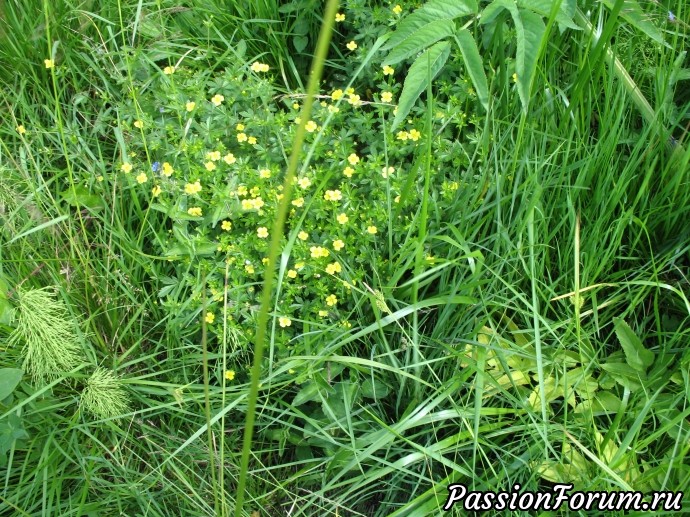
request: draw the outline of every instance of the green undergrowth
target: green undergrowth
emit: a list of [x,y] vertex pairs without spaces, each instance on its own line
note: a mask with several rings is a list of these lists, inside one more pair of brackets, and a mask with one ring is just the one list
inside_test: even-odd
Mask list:
[[[416,13],[413,3],[342,2],[336,18],[319,92],[305,119],[306,86],[324,12],[312,2],[242,4],[143,2],[5,2],[0,13],[0,78],[3,108],[0,141],[0,513],[23,515],[440,515],[451,483],[463,483],[471,490],[548,490],[556,483],[573,483],[575,490],[688,491],[688,338],[690,257],[687,119],[687,13],[683,2],[665,9],[629,1],[579,5],[586,23],[576,30],[552,11],[521,15],[549,31],[542,48],[528,45],[508,10],[480,23],[472,12],[455,27],[462,36],[438,43],[449,23],[431,19],[437,30],[392,65],[385,40]],[[277,254],[262,364],[253,371],[263,283],[273,237]],[[284,181],[297,132],[305,131],[293,183]],[[417,60],[438,45],[448,58],[437,70]],[[243,435],[249,414],[254,424],[246,471],[242,467]],[[273,234],[282,201],[289,202],[283,232]],[[467,38],[474,40],[482,60],[473,68]],[[528,79],[524,51],[534,52],[534,74]],[[242,509],[235,506],[240,478],[246,480]],[[249,385],[257,372],[258,398],[252,408]],[[410,111],[393,127],[402,98]]]

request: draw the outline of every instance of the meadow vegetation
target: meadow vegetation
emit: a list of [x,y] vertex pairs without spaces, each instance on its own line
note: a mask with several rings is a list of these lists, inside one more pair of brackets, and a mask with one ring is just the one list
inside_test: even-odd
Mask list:
[[441,515],[449,484],[462,483],[472,490],[548,490],[556,483],[573,483],[575,491],[687,491],[690,485],[690,299],[690,186],[689,10],[685,1],[573,0],[370,2],[260,1],[8,0],[0,5],[0,509],[2,515],[286,515]]

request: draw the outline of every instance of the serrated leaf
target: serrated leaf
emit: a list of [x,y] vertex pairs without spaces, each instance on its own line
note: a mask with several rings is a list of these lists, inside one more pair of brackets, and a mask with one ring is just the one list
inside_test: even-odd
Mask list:
[[410,32],[408,36],[392,49],[383,62],[386,65],[394,65],[405,59],[430,46],[440,40],[453,34],[456,25],[450,20],[442,19],[432,21]]
[[[656,26],[650,21],[650,17],[644,11],[636,0],[624,0],[619,16],[655,41],[669,48],[671,47],[664,41],[662,34]],[[614,0],[602,0],[604,5],[609,9],[612,10],[614,6]]]
[[450,44],[447,42],[440,42],[435,44],[419,56],[415,61],[410,68],[404,83],[402,92],[399,99],[398,108],[391,130],[393,130],[405,119],[421,94],[427,87],[430,81],[433,80],[443,67],[449,57],[450,51]]
[[517,40],[516,63],[517,87],[524,112],[528,109],[531,92],[531,86],[537,63],[541,41],[545,31],[545,25],[541,17],[537,14],[531,11],[523,9],[511,9],[511,13],[516,29]]
[[21,380],[24,373],[23,370],[14,368],[2,368],[0,371],[0,401],[1,401],[8,397],[15,389]]
[[402,20],[398,25],[395,31],[385,45],[381,46],[382,51],[392,50],[411,37],[410,36],[429,24],[441,20],[445,20],[449,21],[461,16],[472,14],[477,12],[477,3],[473,0],[432,0]]
[[655,356],[654,353],[646,349],[641,341],[627,323],[622,318],[614,318],[614,330],[625,354],[627,364],[639,372],[646,373],[647,369],[654,361]]
[[478,48],[474,39],[470,32],[466,29],[461,29],[456,36],[467,71],[477,93],[477,98],[487,112],[488,110],[488,88],[487,81],[481,57]]

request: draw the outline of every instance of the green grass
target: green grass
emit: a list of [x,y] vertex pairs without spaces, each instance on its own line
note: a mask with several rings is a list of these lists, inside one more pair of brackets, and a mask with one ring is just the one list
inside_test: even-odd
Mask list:
[[[383,89],[399,96],[406,66],[397,65],[394,77],[381,75],[380,37],[400,24],[391,7],[360,1],[343,2],[344,22],[335,24],[320,84],[306,87],[324,14],[316,4],[258,2],[181,6],[168,2],[8,2],[0,11],[0,84],[4,116],[0,128],[0,389],[10,368],[26,369],[19,385],[0,404],[0,513],[11,515],[440,515],[451,483],[463,483],[471,490],[547,489],[555,482],[573,482],[577,490],[687,491],[690,483],[688,452],[688,344],[690,255],[687,118],[687,10],[682,0],[669,7],[677,20],[671,24],[660,4],[643,4],[646,18],[664,33],[666,48],[596,3],[580,6],[613,45],[616,62],[587,30],[560,32],[554,25],[538,62],[529,113],[524,113],[513,81],[514,31],[509,24],[492,34],[474,25],[492,93],[491,110],[483,112],[464,77],[459,55],[452,58],[408,116],[422,138],[402,141],[389,131],[393,110],[377,102]],[[238,179],[267,166],[264,215],[231,207],[213,222],[213,211],[225,201],[226,169],[206,170],[198,157],[217,139],[238,155]],[[200,196],[150,196],[153,182],[172,189],[150,166],[168,159],[183,183],[202,180]],[[72,338],[65,357],[40,363],[41,347],[24,363],[33,337],[58,333]],[[52,286],[59,324],[52,325],[38,307],[22,305],[22,296]],[[366,103],[357,109],[326,96],[351,85]],[[331,249],[330,258],[296,266],[314,244]],[[214,250],[234,243],[247,254],[228,262]],[[235,140],[239,121],[260,141],[249,147]],[[340,174],[351,152],[362,158],[352,179]],[[338,114],[303,98],[316,89]],[[324,193],[337,187],[344,198],[338,205],[323,200]],[[312,178],[311,191],[291,184],[290,176]],[[207,99],[221,91],[227,100],[216,112]],[[268,75],[248,71],[256,60],[271,66]],[[324,267],[337,259],[343,272],[328,276]],[[204,208],[203,219],[186,214],[194,203]],[[119,166],[130,158],[136,169],[127,176]],[[347,226],[334,220],[342,209],[351,218]],[[268,194],[283,193],[281,213]],[[320,126],[313,134],[304,131],[310,117]],[[346,242],[342,253],[331,245],[337,235]],[[245,272],[243,258],[251,258],[256,274]],[[382,180],[380,169],[391,165],[396,173]],[[256,227],[267,227],[269,239],[257,238]],[[143,171],[150,176],[142,186],[133,178]],[[198,106],[188,114],[183,104],[193,98]],[[234,229],[220,231],[220,221],[230,219]],[[169,77],[160,70],[173,65],[180,69]],[[335,306],[325,305],[328,294],[338,295]]]

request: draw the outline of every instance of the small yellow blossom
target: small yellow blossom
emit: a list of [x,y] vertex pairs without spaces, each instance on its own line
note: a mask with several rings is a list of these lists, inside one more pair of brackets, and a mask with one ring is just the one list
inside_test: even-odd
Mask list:
[[252,71],[256,73],[261,72],[268,72],[270,67],[266,64],[261,63],[257,61],[256,61],[250,67]]
[[291,326],[292,321],[291,320],[290,318],[286,317],[280,317],[279,320],[279,326],[283,328]]
[[139,120],[135,120],[133,124],[136,128],[141,129],[142,129],[144,125],[143,121]]
[[360,159],[357,154],[353,153],[351,153],[348,157],[347,159],[350,164],[352,165],[356,165],[360,160]]
[[513,82],[517,82],[518,77],[517,74],[518,73],[514,73],[513,72],[512,77]]
[[326,304],[329,306],[333,306],[337,304],[338,300],[336,296],[334,294],[330,294],[332,295],[327,296],[326,300]]
[[298,207],[302,207],[304,204],[304,199],[305,198],[301,197],[293,200],[292,200],[291,204],[294,206]]
[[249,192],[251,196],[251,197],[255,198],[259,195],[260,191],[259,187],[255,186],[256,187],[252,187]]
[[194,110],[196,106],[196,103],[193,101],[188,101],[187,103],[186,101],[185,107],[187,112],[190,112]]
[[338,239],[334,241],[333,241],[332,245],[335,250],[338,251],[342,250],[345,246],[344,242],[342,240]]
[[409,133],[405,131],[399,131],[396,136],[397,139],[403,141],[404,141],[408,140],[409,136]]
[[336,13],[335,17],[335,21],[338,22],[343,22],[345,19],[345,14],[343,13]]
[[237,194],[240,196],[245,196],[248,194],[248,190],[246,186],[242,185],[240,185],[237,189]]
[[227,153],[223,158],[223,159],[228,165],[233,164],[236,162],[236,158],[235,157],[232,153]]
[[401,202],[400,201],[400,197],[401,199],[400,195],[398,195],[394,198],[394,202],[397,203]]
[[226,380],[231,381],[235,379],[236,374],[234,370],[227,370],[224,375]]
[[128,173],[131,172],[132,168],[133,168],[131,164],[131,163],[126,162],[121,165],[121,169],[124,173]]
[[361,105],[361,99],[359,95],[355,94],[350,94],[348,97],[348,103],[354,106],[358,106]]
[[349,219],[346,213],[340,213],[336,218],[337,222],[341,224],[345,224],[347,223]]
[[232,229],[232,225],[231,221],[225,220],[221,223],[221,229],[225,231],[229,231]]
[[245,268],[245,271],[249,274],[254,274],[255,270],[252,264],[246,264],[244,268]]
[[305,263],[300,261],[295,264],[295,269],[299,270],[303,268],[305,265]]
[[345,94],[350,95],[354,94],[355,92],[354,88],[350,87],[345,90]]
[[259,177],[262,179],[267,179],[271,177],[271,173],[270,169],[263,169],[259,170]]
[[202,215],[202,209],[199,207],[190,207],[187,212],[190,216],[197,217],[201,217]]
[[331,275],[342,272],[342,268],[339,262],[333,262],[326,267],[326,272]]
[[324,199],[328,201],[338,201],[342,199],[342,195],[340,191],[341,190],[327,190],[324,195]]
[[96,179],[97,179],[98,182],[102,182],[104,181],[104,177],[102,175],[98,175]]
[[382,67],[383,69],[383,75],[390,75],[394,74],[394,70],[391,66],[387,65],[386,65]]
[[268,231],[266,227],[259,227],[257,230],[257,235],[258,237],[263,239],[268,237]]
[[305,126],[306,131],[312,133],[316,130],[318,126],[317,125],[313,120],[309,120]]
[[331,99],[334,101],[336,101],[342,98],[343,96],[343,90],[341,89],[335,89],[331,94]]
[[176,70],[174,66],[166,66],[163,71],[164,74],[167,75],[172,75]]
[[346,46],[350,51],[354,51],[358,47],[357,43],[353,40],[346,45]]
[[392,102],[392,97],[393,99],[392,92],[384,91],[383,93],[382,91],[381,98],[382,102],[388,103]]
[[299,103],[295,102],[292,104],[292,108],[296,110],[300,108],[300,107]]
[[143,172],[136,176],[136,181],[140,184],[142,184],[148,181],[148,178],[146,174]]
[[421,137],[421,133],[417,130],[415,129],[413,129],[409,131],[409,137],[412,141],[416,141]]
[[216,164],[211,161],[209,161],[204,164],[205,168],[209,171],[212,171],[216,169]]
[[157,185],[152,188],[152,195],[153,197],[157,197],[161,194],[162,190],[160,186]]
[[323,310],[319,310],[318,313],[319,317],[326,317],[328,315],[328,311]]
[[257,141],[256,137],[252,136],[250,136],[247,138],[247,142],[251,145],[255,145],[257,142]]
[[348,166],[343,170],[343,174],[348,178],[351,178],[355,170]]
[[303,241],[305,241],[309,238],[309,234],[308,233],[304,231],[300,231],[298,234],[298,238]]
[[245,129],[245,125],[241,123],[238,123],[235,129],[239,132],[244,131]]
[[402,11],[402,7],[398,4],[396,4],[392,9],[392,10],[394,14],[399,15]]
[[184,192],[189,195],[193,195],[198,194],[201,190],[202,188],[199,180],[195,181],[197,182],[191,183],[187,183],[184,188]]
[[303,189],[307,189],[312,184],[308,177],[303,177],[298,180],[298,185]]
[[216,161],[220,160],[221,156],[221,155],[219,151],[211,151],[206,154],[207,159],[212,161]]
[[162,172],[161,172],[164,176],[169,177],[173,174],[174,170],[172,166],[168,162],[164,162],[162,166]]
[[16,127],[16,131],[21,135],[25,134],[26,132],[26,130],[24,126],[23,125],[19,125]]
[[371,225],[367,227],[367,231],[368,233],[373,235],[377,233],[377,227],[373,225]]
[[246,142],[248,138],[246,134],[243,132],[239,132],[236,137],[238,142]]
[[311,248],[310,246],[311,257],[313,258],[317,258],[328,257],[330,253],[328,250],[320,246],[312,246]]
[[288,270],[287,275],[289,278],[293,279],[297,277],[297,271],[293,269],[289,269],[291,270]]
[[215,318],[215,317],[214,313],[210,312],[207,312],[205,316],[205,319],[206,323],[212,324],[214,322]]
[[391,166],[387,167],[383,167],[381,171],[383,178],[387,178],[392,175],[395,171],[395,168]]
[[55,61],[51,59],[46,59],[45,58],[44,63],[46,69],[51,69],[55,67]]
[[224,96],[220,94],[216,94],[211,98],[211,102],[217,107],[221,105],[224,100]]
[[333,105],[328,105],[328,109],[329,113],[337,113],[340,111],[338,107]]

